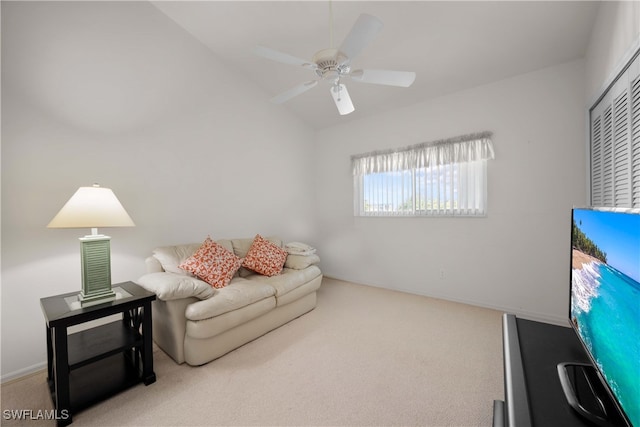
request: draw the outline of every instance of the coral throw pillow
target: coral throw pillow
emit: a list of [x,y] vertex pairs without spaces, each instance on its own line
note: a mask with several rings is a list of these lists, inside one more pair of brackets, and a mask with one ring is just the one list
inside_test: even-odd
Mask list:
[[242,259],[237,256],[208,237],[194,254],[178,266],[180,268],[193,274],[200,279],[208,283],[215,288],[221,288],[227,285],[231,280],[233,276],[242,264]]
[[287,252],[273,243],[265,239],[258,234],[255,238],[246,256],[243,261],[242,266],[252,270],[260,274],[267,276],[274,276],[281,273],[287,257]]

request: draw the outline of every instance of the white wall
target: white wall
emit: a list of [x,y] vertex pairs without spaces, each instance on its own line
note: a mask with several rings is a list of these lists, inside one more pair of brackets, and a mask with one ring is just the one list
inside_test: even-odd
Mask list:
[[[322,131],[317,136],[315,156],[318,163],[316,179],[318,212],[321,231],[318,244],[322,249],[324,274],[342,279],[511,311],[533,318],[564,322],[568,303],[568,285],[570,210],[573,205],[584,205],[585,198],[584,62],[575,61],[429,101],[412,107]],[[488,164],[488,216],[484,218],[354,218],[349,155],[375,150],[411,145],[485,130],[492,131],[496,158]]]
[[586,56],[586,73],[587,83],[586,90],[588,106],[590,108],[604,89],[620,71],[621,67],[629,61],[631,55],[640,48],[640,1],[607,1],[600,4],[597,17],[593,27]]
[[112,236],[112,274],[115,282],[136,279],[144,273],[144,259],[157,245],[201,241],[209,234],[214,238],[252,236],[256,233],[313,242],[313,199],[310,193],[313,132],[268,102],[268,95],[224,67],[207,49],[147,2],[2,2],[2,281],[1,294],[2,380],[43,367],[45,360],[45,325],[38,298],[80,290],[80,263],[78,238],[90,231],[45,229],[46,225],[78,187],[96,182],[112,188],[136,223],[136,228],[101,230]]

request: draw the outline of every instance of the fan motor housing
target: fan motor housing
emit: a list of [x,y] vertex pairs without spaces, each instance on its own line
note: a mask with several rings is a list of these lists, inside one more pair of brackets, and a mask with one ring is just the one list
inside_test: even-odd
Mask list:
[[325,80],[333,81],[337,81],[341,75],[346,74],[350,71],[350,67],[348,64],[348,57],[339,50],[330,48],[332,49],[324,49],[319,51],[313,56],[312,60],[318,67],[315,71],[318,76]]

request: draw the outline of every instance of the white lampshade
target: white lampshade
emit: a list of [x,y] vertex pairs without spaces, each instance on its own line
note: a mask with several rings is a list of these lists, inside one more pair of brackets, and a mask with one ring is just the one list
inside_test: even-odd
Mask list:
[[73,196],[72,196],[48,225],[47,228],[88,228],[121,227],[135,226],[133,221],[115,195],[111,189],[95,185],[92,187],[80,187]]

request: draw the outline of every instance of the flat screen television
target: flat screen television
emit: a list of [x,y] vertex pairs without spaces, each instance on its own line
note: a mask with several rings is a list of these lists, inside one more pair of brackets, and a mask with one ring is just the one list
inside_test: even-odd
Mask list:
[[[557,367],[570,405],[593,423],[600,425],[627,425],[640,427],[640,209],[574,208],[572,212],[570,297],[569,320],[592,363],[579,374],[575,372],[575,367]],[[576,384],[569,384],[581,376],[594,394],[589,398],[575,395]]]

